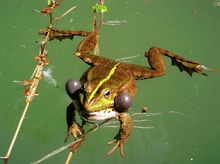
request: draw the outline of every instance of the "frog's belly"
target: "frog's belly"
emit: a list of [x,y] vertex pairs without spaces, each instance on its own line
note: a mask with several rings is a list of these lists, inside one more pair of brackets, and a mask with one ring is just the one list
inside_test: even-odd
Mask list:
[[103,110],[101,111],[93,112],[79,111],[79,113],[82,117],[87,119],[90,120],[105,120],[118,117],[118,111],[117,113],[114,109],[113,111],[110,107],[110,109]]

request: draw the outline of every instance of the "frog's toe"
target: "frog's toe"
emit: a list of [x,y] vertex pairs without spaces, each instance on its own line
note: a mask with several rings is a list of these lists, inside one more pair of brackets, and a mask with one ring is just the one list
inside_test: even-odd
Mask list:
[[75,140],[76,140],[82,137],[83,135],[82,131],[78,128],[77,129],[73,129],[71,130],[71,134],[72,134]]
[[83,135],[83,130],[81,129],[80,128],[75,122],[71,127],[69,127],[68,133],[64,141],[65,142],[69,139],[70,135],[73,135],[74,139],[76,140],[82,137]]
[[76,53],[75,51],[75,54],[77,57],[81,55],[81,52],[77,51]]
[[68,138],[69,140],[70,135],[68,133],[64,141],[65,142],[67,142]]
[[115,143],[117,144],[106,154],[108,156],[114,152],[118,147],[120,147],[120,151],[122,158],[124,155],[123,147],[124,149],[124,143],[119,140],[115,139],[113,141],[109,142],[108,141],[108,145]]

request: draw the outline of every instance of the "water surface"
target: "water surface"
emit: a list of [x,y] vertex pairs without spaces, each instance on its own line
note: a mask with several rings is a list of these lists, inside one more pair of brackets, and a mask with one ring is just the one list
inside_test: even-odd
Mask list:
[[[219,94],[220,90],[219,83],[220,39],[219,35],[220,23],[220,8],[211,0],[204,1],[198,0],[174,0],[168,1],[152,0],[148,3],[143,0],[123,0],[117,1],[111,0],[105,2],[109,9],[104,18],[109,24],[102,25],[99,42],[101,55],[112,59],[117,59],[129,56],[140,55],[130,61],[140,65],[149,65],[143,55],[152,46],[158,46],[169,50],[187,58],[201,62],[209,67],[215,68],[217,72],[204,76],[194,74],[192,79],[186,72],[180,73],[178,69],[172,66],[169,59],[165,59],[167,67],[167,75],[149,80],[138,81],[138,93],[133,102],[131,113],[140,112],[142,107],[148,106],[148,113],[160,113],[160,115],[147,117],[152,121],[134,124],[136,125],[155,128],[146,130],[134,128],[133,132],[125,146],[125,157],[121,157],[118,150],[108,157],[104,156],[112,147],[105,144],[113,139],[118,130],[117,128],[102,128],[88,135],[86,139],[72,159],[71,163],[135,163],[139,161],[156,164],[165,163],[219,163],[220,144],[219,140],[220,134],[219,109],[220,103]],[[43,17],[33,10],[40,10],[46,7],[47,1],[36,2],[21,0],[18,1],[2,1],[0,7],[1,28],[0,47],[1,58],[0,63],[1,94],[0,101],[0,156],[4,156],[7,151],[16,127],[25,105],[25,99],[23,95],[24,87],[20,84],[11,81],[29,79],[36,65],[34,58],[39,52],[39,42],[41,38],[38,34],[39,29],[48,27],[48,17]],[[48,43],[47,48],[50,64],[46,69],[51,68],[52,75],[61,89],[55,87],[44,80],[40,81],[38,90],[39,94],[31,104],[12,152],[9,163],[30,163],[36,161],[56,149],[64,145],[63,141],[66,135],[65,108],[71,101],[65,93],[64,84],[68,78],[79,78],[88,67],[87,65],[73,55],[81,38],[79,37],[72,41],[66,40],[61,42],[55,41]],[[61,29],[83,30],[92,31],[92,6],[99,1],[64,0],[54,15],[58,16],[72,6],[77,5],[76,9],[56,23],[54,27]],[[70,151],[66,150],[42,163],[64,163]]]

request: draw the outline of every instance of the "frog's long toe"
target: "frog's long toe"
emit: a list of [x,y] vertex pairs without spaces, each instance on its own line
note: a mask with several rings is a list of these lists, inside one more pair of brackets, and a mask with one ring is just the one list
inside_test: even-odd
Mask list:
[[114,139],[113,141],[109,142],[108,141],[108,145],[112,144],[116,142],[116,144],[106,155],[108,156],[114,152],[118,147],[120,147],[120,151],[122,158],[124,155],[124,150],[123,152],[124,143],[119,140]]
[[71,133],[73,136],[75,140],[76,140],[82,137],[83,135],[83,134],[80,129],[76,128],[78,129],[74,129]]
[[76,123],[72,123],[74,124],[69,128],[68,133],[64,141],[65,142],[69,139],[70,135],[73,135],[74,139],[76,140],[82,137],[83,135],[83,133]]

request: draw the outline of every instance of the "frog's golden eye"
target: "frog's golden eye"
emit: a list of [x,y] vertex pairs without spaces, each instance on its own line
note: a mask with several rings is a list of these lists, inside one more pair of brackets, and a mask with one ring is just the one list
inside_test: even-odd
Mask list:
[[108,99],[110,96],[110,91],[111,90],[107,89],[104,91],[104,95],[103,95],[105,99]]

